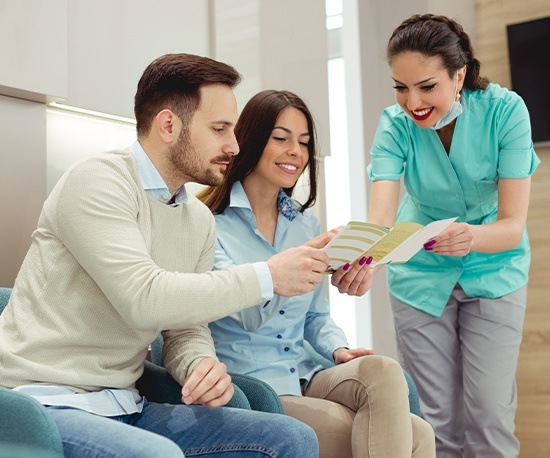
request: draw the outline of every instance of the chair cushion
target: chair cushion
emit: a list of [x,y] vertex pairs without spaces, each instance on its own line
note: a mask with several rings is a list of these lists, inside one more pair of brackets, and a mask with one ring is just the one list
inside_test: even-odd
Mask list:
[[0,287],[0,313],[2,313],[8,302],[11,294],[12,289],[8,288]]
[[30,396],[4,387],[0,387],[0,439],[1,449],[9,447],[13,450],[14,456],[20,456],[15,453],[31,449],[42,452],[31,455],[43,457],[47,451],[47,456],[58,457],[63,457],[63,453],[61,441],[56,425],[44,406]]

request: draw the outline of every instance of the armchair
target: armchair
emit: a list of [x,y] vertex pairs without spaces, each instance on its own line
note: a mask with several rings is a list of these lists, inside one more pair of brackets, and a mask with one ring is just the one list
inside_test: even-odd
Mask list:
[[[248,400],[251,408],[255,410],[278,413],[283,413],[282,405],[275,391],[266,383],[254,377],[238,374],[230,373],[234,382],[242,391]],[[414,382],[410,375],[405,371],[403,371],[409,390],[409,402],[410,412],[422,418],[418,392]],[[157,367],[164,365],[162,354],[163,339],[160,334],[155,341],[151,344],[151,360]],[[332,367],[335,363],[318,354],[306,340],[304,344],[305,349],[316,362],[326,368]]]
[[[63,458],[63,451],[61,440],[56,426],[47,409],[32,397],[14,390],[0,387],[0,454],[0,458],[26,458],[30,456],[37,458]],[[144,372],[140,379],[136,382],[136,386],[142,396],[153,402],[177,404],[181,403],[181,386],[169,375],[164,367],[160,367],[149,361],[145,361]],[[282,413],[282,408],[279,410],[271,404],[279,400],[274,391],[265,383],[247,376],[233,376],[235,393],[228,406],[247,409],[264,410]],[[8,303],[12,288],[0,288],[0,315]],[[241,383],[245,386],[246,394],[238,387]]]
[[[248,403],[248,408],[258,411],[283,414],[283,408],[278,396],[271,386],[257,378],[247,375],[230,373],[235,389],[235,394],[229,406],[237,407],[231,403],[238,401],[239,402]],[[151,344],[151,362],[154,367],[163,369],[164,363],[162,354],[163,340],[162,335],[159,335],[155,341]],[[244,402],[241,398],[241,394],[245,398]]]
[[[13,390],[0,387],[0,458],[24,458],[31,456],[38,458],[63,458],[63,453],[61,441],[55,424],[44,406],[31,397]],[[135,383],[141,395],[153,402],[181,404],[180,390],[182,386],[175,381],[159,363],[162,363],[162,339],[160,335],[152,345],[151,361],[145,361],[143,376]],[[239,374],[231,374],[236,392],[228,406],[282,414],[283,410],[278,396],[268,384],[256,378]],[[411,412],[420,416],[417,391],[413,381],[405,371],[405,376],[409,385],[409,400]],[[4,310],[9,300],[11,288],[0,288],[0,314]],[[319,356],[306,342],[306,348],[324,367],[330,367],[333,363]]]

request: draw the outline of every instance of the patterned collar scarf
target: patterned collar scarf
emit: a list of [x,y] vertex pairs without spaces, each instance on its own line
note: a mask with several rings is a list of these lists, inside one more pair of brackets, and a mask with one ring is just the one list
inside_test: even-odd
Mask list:
[[280,189],[278,196],[278,207],[279,213],[281,213],[287,220],[292,221],[294,220],[298,213],[298,211],[295,207],[291,198],[287,195],[283,189]]

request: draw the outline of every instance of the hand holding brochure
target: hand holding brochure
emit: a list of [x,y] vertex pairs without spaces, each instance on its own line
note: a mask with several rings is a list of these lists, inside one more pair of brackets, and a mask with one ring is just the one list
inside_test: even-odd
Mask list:
[[379,264],[396,263],[403,263],[407,261],[422,248],[425,243],[443,230],[458,218],[450,218],[443,220],[435,221],[425,226],[414,222],[401,222],[391,228],[370,223],[354,221],[350,221],[324,248],[330,259],[329,271],[333,271],[347,263],[353,265],[363,257],[373,256],[372,266]]

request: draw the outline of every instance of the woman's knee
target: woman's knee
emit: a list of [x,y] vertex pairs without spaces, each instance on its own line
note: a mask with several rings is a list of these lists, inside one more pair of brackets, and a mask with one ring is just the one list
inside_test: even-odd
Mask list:
[[412,430],[413,434],[413,457],[417,458],[421,458],[435,457],[436,451],[434,430],[426,421],[411,413]]
[[367,381],[369,385],[376,384],[382,384],[393,389],[402,390],[406,392],[408,390],[406,380],[404,376],[403,369],[397,361],[389,357],[378,355],[371,355],[358,358],[357,375],[358,380]]

